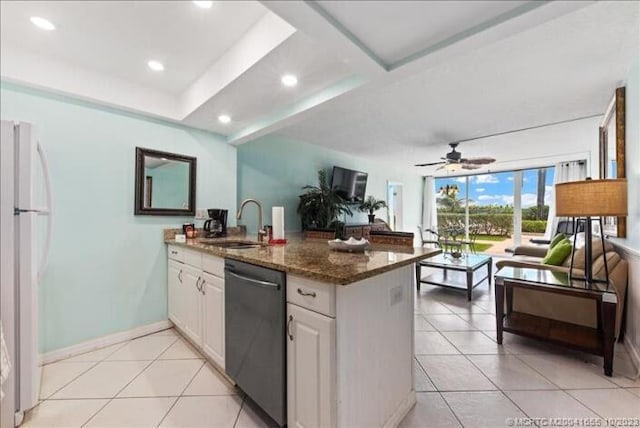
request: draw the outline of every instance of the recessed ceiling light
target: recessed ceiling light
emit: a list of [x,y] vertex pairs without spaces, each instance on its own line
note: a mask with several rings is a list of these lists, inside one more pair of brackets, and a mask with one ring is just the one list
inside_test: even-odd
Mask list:
[[281,81],[283,85],[288,87],[292,87],[297,85],[298,81],[297,77],[291,74],[287,74],[283,76],[282,75]]
[[30,18],[30,21],[36,26],[44,30],[51,31],[51,30],[55,30],[55,26],[49,21],[43,18],[34,16]]
[[230,122],[231,120],[230,116],[226,115],[223,114],[223,115],[218,116],[218,119],[221,123],[226,124]]
[[153,60],[147,62],[149,68],[155,71],[163,71],[164,69],[164,65],[161,63],[157,61]]
[[194,4],[199,7],[205,9],[211,8],[213,5],[213,1],[193,1]]

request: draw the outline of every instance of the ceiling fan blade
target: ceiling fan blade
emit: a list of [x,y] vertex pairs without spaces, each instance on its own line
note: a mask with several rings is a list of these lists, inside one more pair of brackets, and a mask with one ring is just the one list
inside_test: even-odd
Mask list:
[[442,161],[444,162],[435,162],[429,163],[417,164],[413,166],[420,167],[427,166],[431,166],[443,164],[444,164],[448,163],[446,162]]
[[477,165],[483,165],[492,163],[496,161],[496,159],[488,157],[477,157],[475,158],[471,158],[461,159],[460,161],[461,163]]
[[482,167],[479,165],[464,163],[462,163],[461,165],[462,169],[470,170],[474,170],[479,169]]

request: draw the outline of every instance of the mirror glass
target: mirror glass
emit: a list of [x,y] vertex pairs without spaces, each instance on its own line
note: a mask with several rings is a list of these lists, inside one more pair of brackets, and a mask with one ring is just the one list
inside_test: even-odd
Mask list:
[[155,151],[147,149],[137,148],[136,163],[136,215],[195,215],[195,169],[196,159],[191,157],[169,153]]
[[149,156],[145,156],[144,161],[145,180],[144,181],[144,208],[163,208],[188,209],[189,205],[189,162],[170,160],[166,158],[160,158]]

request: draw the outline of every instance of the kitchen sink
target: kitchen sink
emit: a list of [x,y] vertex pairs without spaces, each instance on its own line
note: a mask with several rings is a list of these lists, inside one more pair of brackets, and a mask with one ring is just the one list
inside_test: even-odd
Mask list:
[[199,243],[206,245],[223,249],[244,249],[257,248],[262,246],[262,244],[256,242],[246,241],[220,241],[216,242],[206,241],[202,241]]

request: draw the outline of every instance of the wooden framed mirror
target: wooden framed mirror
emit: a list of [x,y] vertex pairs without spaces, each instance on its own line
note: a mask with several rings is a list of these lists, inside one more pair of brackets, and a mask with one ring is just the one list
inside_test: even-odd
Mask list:
[[[599,150],[600,168],[599,175],[601,179],[618,178],[626,178],[625,157],[626,146],[625,135],[625,87],[618,87],[615,91],[613,96],[609,103],[602,122],[599,128]],[[626,237],[626,217],[603,217],[603,233],[609,236]]]
[[194,157],[136,147],[135,193],[134,210],[134,215],[181,216],[194,216],[196,203],[196,169],[197,159]]

